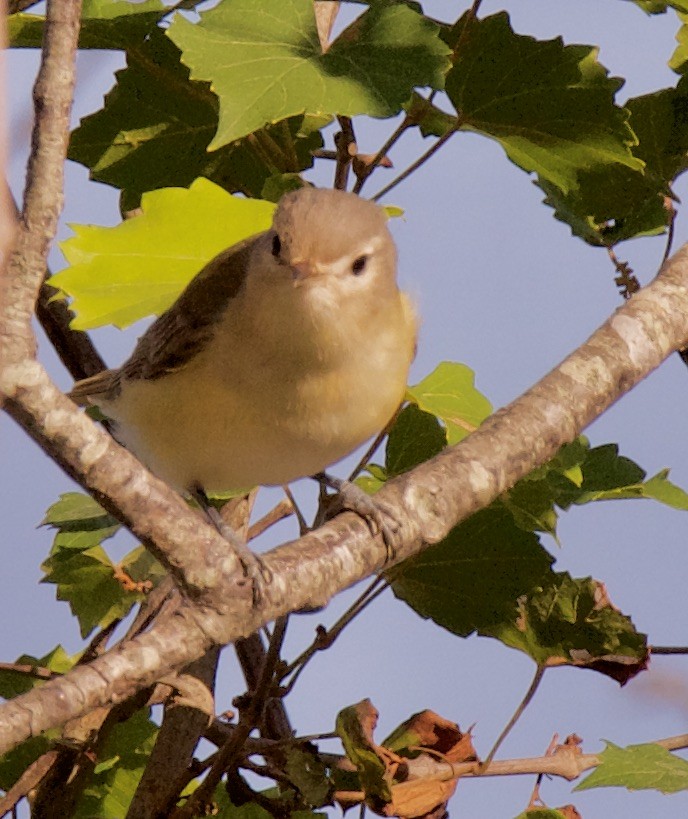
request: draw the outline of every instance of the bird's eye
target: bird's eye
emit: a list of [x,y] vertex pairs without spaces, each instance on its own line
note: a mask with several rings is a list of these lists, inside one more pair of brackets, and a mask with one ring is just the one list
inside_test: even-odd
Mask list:
[[272,255],[275,257],[279,257],[281,250],[281,242],[279,236],[275,234],[272,240]]
[[366,266],[368,260],[368,256],[362,255],[354,260],[351,270],[354,275],[360,275],[364,270]]

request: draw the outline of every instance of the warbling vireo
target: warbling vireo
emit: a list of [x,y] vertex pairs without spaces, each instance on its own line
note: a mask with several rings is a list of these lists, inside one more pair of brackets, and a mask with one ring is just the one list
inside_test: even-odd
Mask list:
[[409,297],[397,288],[395,247],[382,208],[352,194],[334,190],[304,188],[281,198],[270,230],[221,252],[193,279],[174,304],[149,327],[124,365],[77,383],[71,395],[76,401],[96,404],[114,423],[115,436],[157,475],[176,488],[194,494],[280,484],[319,473],[383,429],[402,401],[416,342],[417,318]]

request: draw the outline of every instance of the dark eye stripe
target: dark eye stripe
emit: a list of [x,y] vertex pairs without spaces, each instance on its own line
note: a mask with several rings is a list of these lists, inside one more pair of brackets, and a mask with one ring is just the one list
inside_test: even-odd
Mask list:
[[279,236],[275,234],[272,240],[272,255],[276,257],[280,256],[281,248],[281,242]]

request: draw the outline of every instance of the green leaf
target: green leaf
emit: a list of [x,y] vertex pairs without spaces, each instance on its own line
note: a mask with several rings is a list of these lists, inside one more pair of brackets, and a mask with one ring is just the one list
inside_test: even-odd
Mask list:
[[465,637],[477,630],[512,620],[518,598],[550,576],[549,568],[554,559],[541,547],[536,536],[517,527],[510,513],[499,505],[494,505],[476,513],[454,529],[444,540],[386,573],[396,597],[404,601],[423,617],[429,618],[453,633]]
[[180,52],[162,31],[157,31],[127,52],[128,67],[116,73],[117,83],[106,97],[103,109],[81,120],[80,126],[72,133],[68,157],[90,168],[90,178],[121,188],[123,209],[130,210],[138,206],[142,193],[159,188],[187,186],[201,175],[230,191],[239,191],[257,198],[268,180],[276,174],[295,174],[313,165],[312,151],[323,145],[319,129],[329,122],[327,117],[314,118],[294,117],[210,154],[206,151],[218,124],[218,100],[206,83],[190,81],[188,68],[180,63]]
[[289,780],[298,791],[307,804],[314,807],[319,807],[331,804],[331,793],[332,789],[328,778],[325,764],[319,755],[315,746],[308,744],[292,745],[288,746],[285,751],[285,764],[284,771]]
[[98,545],[115,534],[122,525],[111,516],[94,500],[90,496],[77,492],[61,494],[60,499],[48,509],[41,525],[48,525],[58,530],[51,553],[59,549],[83,550]]
[[628,100],[626,106],[631,114],[630,123],[638,139],[638,143],[633,150],[634,154],[645,162],[647,171],[668,191],[670,184],[677,176],[688,168],[688,160],[686,156],[688,149],[688,77],[682,77],[675,88],[668,88]]
[[510,619],[481,629],[481,633],[495,637],[506,644],[525,652],[539,665],[551,667],[565,665],[588,668],[601,672],[623,684],[646,667],[648,656],[646,636],[637,632],[630,619],[621,613],[610,601],[602,584],[589,578],[575,579],[566,573],[552,573],[546,581],[520,596]]
[[546,532],[556,537],[557,516],[555,506],[565,510],[572,506],[598,501],[638,498],[653,499],[679,510],[688,510],[688,493],[668,480],[668,470],[663,470],[645,482],[645,472],[633,461],[618,454],[618,445],[612,444],[591,448],[587,439],[582,436],[574,442],[562,448],[551,462],[532,472],[499,499],[513,515],[517,525],[526,530]]
[[629,0],[633,2],[649,15],[663,14],[670,8],[680,11],[688,11],[688,4],[687,0]]
[[[161,0],[145,0],[141,2],[133,3],[128,0],[84,0],[79,41],[79,49],[126,49],[133,43],[142,40],[157,24],[167,10]],[[39,15],[18,13],[8,16],[9,41],[13,47],[32,48],[41,48],[45,18]]]
[[567,819],[567,816],[561,810],[550,808],[529,808],[529,809],[519,814],[515,819]]
[[544,203],[554,208],[554,217],[570,226],[573,234],[594,246],[611,247],[628,239],[660,234],[667,228],[668,213],[664,203],[665,187],[650,176],[620,165],[607,166],[598,166],[590,170],[582,169],[578,175],[578,187],[566,193],[543,178],[538,178],[537,185],[547,194]]
[[450,45],[458,50],[456,61],[446,80],[446,90],[459,115],[463,128],[481,133],[500,142],[510,159],[525,171],[537,173],[542,179],[567,194],[577,188],[581,171],[600,165],[607,166],[617,163],[639,171],[644,164],[630,152],[635,137],[628,124],[628,113],[614,104],[614,96],[621,84],[620,80],[608,77],[606,69],[597,61],[597,50],[590,46],[576,45],[564,46],[561,39],[541,41],[512,32],[507,14],[503,12],[480,20],[463,17],[450,31],[447,38]]
[[646,235],[655,235],[666,230],[669,215],[664,198],[671,195],[671,184],[688,166],[688,78],[681,78],[675,89],[665,89],[629,100],[626,105],[631,115],[630,121],[639,143],[633,147],[633,154],[645,163],[645,170],[642,174],[620,165],[582,171],[579,176],[579,188],[566,193],[542,179],[537,182],[548,195],[544,202],[555,208],[555,217],[569,224],[573,233],[591,244],[610,247],[621,241]]
[[[14,666],[27,666],[38,669],[44,669],[61,674],[65,673],[73,667],[79,655],[69,656],[60,644],[41,659],[29,655],[22,655],[14,661]],[[43,684],[48,677],[43,678],[39,676],[3,668],[0,672],[0,698],[11,699],[32,689]]]
[[154,587],[168,574],[162,566],[145,547],[139,546],[130,552],[120,561],[119,565],[134,582],[140,584],[144,583]]
[[142,199],[142,214],[111,228],[80,225],[71,225],[76,235],[60,245],[71,266],[51,277],[50,283],[72,298],[72,309],[78,314],[72,325],[77,329],[88,329],[110,323],[122,328],[147,315],[161,313],[171,305],[184,287],[203,266],[221,250],[269,227],[274,209],[274,203],[235,197],[202,177],[187,189],[173,188],[146,193]]
[[583,781],[575,786],[574,790],[578,791],[601,787],[624,787],[630,790],[656,790],[662,793],[674,793],[688,789],[688,762],[655,743],[639,744],[622,748],[607,741],[607,748],[598,755],[601,761],[599,766]]
[[547,533],[556,538],[556,528],[558,517],[554,507],[554,494],[548,480],[544,478],[539,480],[524,479],[501,497],[501,501],[512,514],[517,525],[526,531],[541,532]]
[[448,114],[433,104],[416,92],[413,92],[411,99],[404,105],[407,115],[420,130],[423,137],[432,136],[442,137],[450,130],[458,125],[459,121],[455,115]]
[[50,749],[57,731],[53,731],[48,734],[31,738],[0,757],[0,789],[7,792],[36,760]]
[[679,13],[678,16],[682,23],[676,35],[676,39],[678,44],[669,62],[669,67],[677,73],[683,75],[688,71],[688,9],[684,9],[684,13]]
[[135,603],[143,600],[143,594],[133,591],[127,592],[116,578],[116,568],[101,546],[77,551],[67,548],[54,548],[52,555],[40,566],[45,573],[41,582],[57,585],[56,599],[69,603],[71,611],[79,621],[81,636],[85,639],[97,626],[106,627],[116,619],[124,617]]
[[84,790],[73,819],[91,819],[96,816],[111,819],[124,819],[153,747],[158,730],[157,726],[150,720],[146,711],[139,711],[126,721],[115,726],[101,749],[100,748],[95,773]]
[[177,14],[167,33],[180,49],[194,79],[210,81],[221,102],[219,128],[209,147],[215,149],[277,121],[306,112],[323,114],[391,116],[398,112],[415,87],[443,88],[443,75],[448,67],[448,50],[438,37],[438,26],[402,4],[378,3],[359,16],[323,53],[318,37],[311,0],[234,0],[202,13],[200,22],[194,24]]
[[357,768],[360,780],[360,785],[366,796],[366,801],[371,800],[375,803],[387,803],[391,801],[390,774],[385,763],[379,754],[372,735],[377,724],[378,713],[368,698],[354,705],[342,709],[337,715],[335,731],[339,735],[348,758]]
[[441,362],[433,372],[415,386],[408,388],[407,398],[416,404],[422,410],[436,416],[446,425],[447,441],[450,445],[455,444],[479,426],[492,410],[491,405],[485,396],[474,387],[474,372],[465,365],[451,362]]
[[248,802],[240,806],[235,806],[229,798],[224,781],[216,788],[213,800],[215,804],[212,815],[217,819],[273,819],[275,814],[288,816],[292,819],[326,819],[327,814],[302,810],[293,810],[291,803],[294,791],[289,790],[272,788],[262,791],[260,795],[266,799],[270,799],[274,804],[274,813],[269,812],[255,802]]
[[411,469],[442,451],[447,443],[446,432],[435,416],[418,408],[414,403],[403,408],[389,434],[386,449],[386,469],[389,476],[393,477]]
[[618,454],[618,446],[614,443],[590,449],[581,465],[583,479],[578,487],[559,485],[556,501],[559,506],[566,508],[574,503],[579,505],[593,501],[639,498],[653,499],[680,510],[688,510],[688,493],[668,480],[669,470],[663,470],[647,481],[643,481],[646,474],[644,470],[631,460]]

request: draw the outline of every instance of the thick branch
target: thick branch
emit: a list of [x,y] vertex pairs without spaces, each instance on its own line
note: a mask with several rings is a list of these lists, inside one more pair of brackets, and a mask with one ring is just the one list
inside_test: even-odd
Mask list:
[[[33,363],[7,372],[0,387],[14,396],[15,416],[101,500],[106,495],[126,501],[126,517],[135,529],[157,544],[157,550],[197,594],[197,603],[183,602],[172,624],[156,625],[129,644],[0,707],[0,752],[29,736],[53,727],[94,707],[107,704],[202,655],[211,641],[226,644],[291,610],[324,604],[332,595],[383,567],[386,550],[381,538],[373,538],[363,520],[347,512],[316,531],[270,552],[264,559],[273,577],[261,609],[252,608],[250,592],[235,596],[237,561],[223,550],[223,542],[169,491],[84,417],[51,384],[39,365]],[[576,437],[595,418],[654,369],[673,351],[688,345],[688,249],[684,248],[665,266],[656,280],[628,301],[583,345],[523,396],[494,415],[467,439],[383,487],[378,497],[393,508],[400,525],[398,561],[417,553],[427,544],[441,540],[453,526],[486,505]]]
[[35,120],[22,213],[14,251],[0,286],[0,362],[17,362],[34,355],[35,343],[30,324],[37,295],[46,267],[47,254],[55,233],[63,199],[63,170],[69,134],[69,121],[75,77],[75,56],[78,38],[81,7],[81,0],[49,0],[47,6],[42,59],[34,90]]

